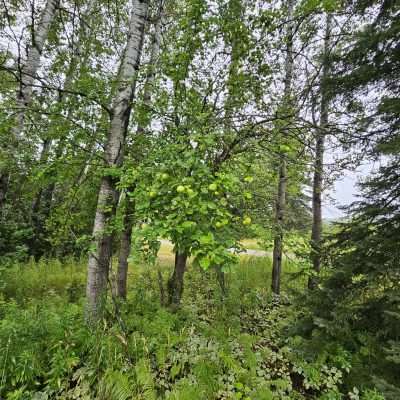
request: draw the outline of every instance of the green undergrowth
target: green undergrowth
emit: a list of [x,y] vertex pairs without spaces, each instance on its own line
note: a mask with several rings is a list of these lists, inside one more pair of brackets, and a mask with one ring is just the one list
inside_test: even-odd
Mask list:
[[[296,350],[296,341],[287,335],[291,325],[297,318],[290,301],[290,288],[299,290],[303,282],[297,278],[295,286],[290,275],[296,275],[295,265],[288,262],[285,267],[284,282],[285,292],[279,301],[271,295],[269,288],[271,265],[267,258],[245,258],[226,275],[226,295],[222,294],[213,271],[204,272],[190,266],[186,278],[182,308],[175,314],[160,306],[160,287],[156,269],[145,266],[130,267],[128,301],[123,304],[110,300],[107,305],[107,315],[95,329],[86,327],[83,316],[85,268],[84,264],[51,262],[15,266],[2,272],[0,310],[0,396],[6,399],[96,399],[100,400],[157,399],[192,400],[201,399],[326,399],[352,399],[377,400],[383,398],[373,392],[344,391],[342,383],[350,368],[350,356],[340,348],[333,348],[315,358],[307,359]],[[160,267],[165,282],[171,268]]]

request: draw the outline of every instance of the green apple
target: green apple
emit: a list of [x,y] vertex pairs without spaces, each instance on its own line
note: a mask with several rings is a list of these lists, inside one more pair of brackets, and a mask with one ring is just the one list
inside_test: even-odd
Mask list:
[[246,176],[244,179],[245,182],[249,183],[253,182],[254,178],[251,176]]
[[191,188],[187,188],[187,194],[190,196],[194,194],[194,192]]
[[210,191],[216,191],[217,189],[217,184],[213,183],[211,184],[210,184],[208,188],[209,188]]
[[247,216],[248,217],[243,218],[243,225],[250,225],[252,222],[251,218]]
[[166,173],[162,173],[161,175],[161,179],[162,181],[166,181],[169,177],[170,176]]
[[219,221],[217,221],[215,225],[216,228],[221,228],[223,225],[223,223]]
[[245,192],[244,195],[245,198],[248,199],[252,199],[252,197],[253,197],[251,193],[247,192]]
[[185,187],[181,185],[179,185],[176,190],[177,190],[178,193],[183,193],[185,191]]
[[280,152],[290,152],[291,149],[290,146],[286,145],[282,144],[284,145],[280,145],[279,148]]

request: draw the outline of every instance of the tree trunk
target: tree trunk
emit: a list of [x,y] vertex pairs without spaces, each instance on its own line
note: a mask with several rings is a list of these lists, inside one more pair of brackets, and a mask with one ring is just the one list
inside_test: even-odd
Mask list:
[[121,234],[120,243],[120,248],[119,253],[117,274],[116,291],[116,296],[122,299],[126,299],[127,291],[127,282],[128,262],[128,258],[130,253],[131,247],[131,241],[133,225],[134,225],[133,214],[135,210],[134,203],[132,199],[126,198],[127,204],[123,221],[123,229]]
[[287,185],[286,164],[285,156],[282,154],[280,161],[278,188],[278,192],[276,204],[276,227],[277,231],[274,238],[273,258],[272,281],[272,287],[273,293],[280,295],[280,287],[282,266],[283,246],[283,236],[284,222],[286,203],[286,189]]
[[[324,42],[324,53],[322,73],[320,88],[321,97],[320,110],[320,126],[316,134],[314,168],[312,206],[312,214],[311,253],[311,258],[315,274],[319,274],[321,266],[321,253],[322,231],[322,204],[324,156],[324,145],[326,132],[329,120],[329,102],[326,84],[326,80],[329,73],[329,63],[330,39],[332,15],[329,12],[326,17],[326,26]],[[308,286],[311,290],[317,286],[317,276],[311,276],[308,281]]]
[[[41,202],[44,191],[42,188],[40,188],[34,200],[32,205],[31,218],[32,223],[33,237],[30,242],[29,249],[30,254],[34,256],[35,260],[37,261],[41,258],[44,253],[42,239],[44,235],[45,227],[45,221],[42,214],[41,206]],[[44,140],[40,157],[39,164],[42,165],[47,162],[48,156],[50,150],[51,140],[49,139]]]
[[225,297],[227,292],[226,291],[226,287],[225,274],[223,271],[221,266],[216,266],[215,269],[216,270],[217,280],[221,290],[222,296],[223,297]]
[[[32,87],[40,65],[40,60],[44,45],[47,39],[51,25],[55,17],[58,6],[58,0],[47,0],[40,17],[39,21],[36,25],[35,30],[32,36],[32,42],[27,51],[27,57],[24,63],[19,66],[21,72],[19,89],[16,94],[16,103],[17,111],[15,119],[15,123],[11,131],[11,143],[10,147],[14,146],[14,153],[18,154],[18,148],[25,122],[25,113],[31,102],[32,94]],[[7,194],[8,184],[3,184],[10,181],[10,168],[5,167],[0,173],[0,209],[4,206],[4,202]]]
[[7,171],[2,171],[0,174],[0,215],[3,208],[3,207],[5,203],[8,187],[9,177],[9,173],[8,175]]
[[159,285],[160,297],[160,304],[161,306],[165,306],[166,305],[165,292],[164,282],[162,273],[159,265],[157,265],[158,284]]
[[176,252],[175,257],[175,264],[173,273],[171,277],[169,278],[167,288],[168,286],[168,304],[171,308],[175,309],[179,307],[183,291],[184,283],[184,275],[186,267],[187,258],[187,254],[185,253]]
[[[275,218],[275,231],[273,254],[272,282],[271,286],[274,293],[280,295],[280,283],[281,279],[283,247],[284,231],[284,225],[286,206],[287,173],[286,156],[282,152],[279,158],[278,188],[276,201]],[[284,86],[283,107],[285,113],[291,110],[292,101],[291,100],[291,87],[293,75],[293,16],[295,0],[288,0],[287,6],[288,20],[288,25],[286,35],[286,49],[285,72]],[[283,136],[286,137],[286,127],[283,131]]]
[[[317,135],[315,151],[314,171],[313,182],[312,209],[312,222],[311,245],[311,256],[314,272],[318,274],[320,270],[321,257],[320,248],[322,233],[322,194],[323,172],[324,135],[320,131]],[[317,281],[315,276],[311,276],[308,281],[308,287],[311,289],[315,288]]]
[[[117,274],[116,295],[122,299],[126,299],[127,287],[127,282],[128,258],[130,253],[132,233],[134,222],[133,220],[135,209],[133,200],[127,198],[127,207],[125,211],[123,230],[121,234]],[[151,53],[149,63],[149,67],[144,87],[143,99],[144,105],[150,105],[151,97],[152,85],[155,76],[154,72],[154,68],[157,62],[160,47],[162,20],[163,13],[162,0],[160,4],[152,38]],[[137,131],[137,136],[143,134],[145,131],[145,127],[139,124]],[[130,191],[131,192],[135,191],[133,187]]]
[[[148,10],[148,0],[133,0],[127,44],[121,63],[118,77],[119,83],[112,105],[112,114],[105,151],[105,166],[110,169],[118,168],[122,165],[126,133],[129,122],[132,102],[134,95],[144,36],[144,31]],[[110,224],[115,214],[117,200],[116,181],[112,175],[105,174],[101,180],[98,198],[98,202],[93,229],[93,244],[95,249],[91,251],[89,257],[86,295],[87,299],[87,319],[91,321],[96,320],[101,316],[102,306],[102,301],[105,297],[107,289],[109,266],[112,250],[112,230]]]
[[39,23],[36,26],[33,36],[32,44],[28,51],[26,62],[24,64],[21,69],[20,88],[17,94],[17,105],[19,108],[18,117],[18,122],[15,128],[15,132],[19,137],[24,125],[24,117],[25,111],[31,102],[32,90],[32,86],[36,77],[37,72],[40,66],[40,59],[45,42],[47,39],[51,25],[55,17],[58,6],[59,0],[47,0],[46,4],[41,14]]

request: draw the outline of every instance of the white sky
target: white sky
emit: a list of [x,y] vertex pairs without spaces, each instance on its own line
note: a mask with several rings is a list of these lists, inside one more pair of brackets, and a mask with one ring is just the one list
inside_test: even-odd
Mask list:
[[356,171],[345,171],[342,177],[335,181],[332,189],[327,191],[330,198],[325,198],[323,205],[323,217],[329,219],[336,219],[341,217],[345,214],[338,207],[345,205],[348,205],[357,200],[357,196],[360,192],[357,186],[357,182],[370,174],[378,166],[371,162],[367,162],[358,167]]

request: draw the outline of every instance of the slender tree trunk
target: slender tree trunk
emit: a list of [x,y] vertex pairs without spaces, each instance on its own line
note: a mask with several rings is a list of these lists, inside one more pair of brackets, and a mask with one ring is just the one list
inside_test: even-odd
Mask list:
[[[34,257],[37,262],[44,253],[44,250],[42,240],[44,233],[45,228],[44,224],[45,222],[42,215],[41,208],[41,202],[44,190],[40,188],[33,202],[32,207],[31,216],[33,233],[33,237],[30,243],[30,252]],[[49,153],[51,143],[51,139],[46,139],[43,143],[39,164],[41,165],[46,164]]]
[[[121,234],[119,256],[118,263],[117,276],[116,295],[122,299],[126,299],[127,287],[127,281],[128,259],[130,252],[131,245],[132,231],[134,224],[134,216],[135,208],[133,200],[126,197],[127,205],[125,212],[123,230]],[[160,48],[162,20],[163,14],[162,0],[160,4],[152,38],[151,51],[149,63],[149,67],[144,88],[143,99],[144,105],[150,105],[152,88],[155,76],[154,68],[157,62]],[[137,129],[137,136],[142,135],[145,131],[145,126],[139,125]],[[134,191],[134,187],[128,191],[132,192]]]
[[17,120],[18,121],[14,129],[15,134],[19,137],[24,126],[24,116],[26,109],[31,104],[32,90],[32,86],[36,77],[37,72],[40,66],[40,59],[44,45],[47,39],[51,25],[55,17],[59,2],[58,0],[47,0],[33,35],[32,44],[28,51],[26,62],[24,64],[21,69],[20,88],[17,94],[17,105],[19,109]]
[[286,205],[287,171],[285,157],[281,155],[280,163],[278,185],[278,191],[276,203],[276,214],[275,218],[276,228],[277,231],[274,238],[273,257],[272,284],[272,289],[275,294],[280,294],[281,273],[282,267],[284,227],[284,221]]
[[217,280],[221,290],[222,296],[225,297],[227,292],[226,289],[226,285],[225,274],[223,271],[221,266],[216,266],[215,269],[217,277]]
[[[16,94],[16,102],[17,112],[14,125],[11,131],[11,143],[13,144],[15,153],[18,153],[18,145],[22,138],[22,134],[25,123],[25,113],[31,102],[32,98],[32,87],[40,65],[40,60],[44,45],[47,39],[51,25],[54,20],[58,7],[58,0],[47,0],[34,31],[32,37],[32,42],[27,51],[27,57],[25,61],[20,67],[21,72],[19,89]],[[4,205],[8,187],[8,183],[10,179],[10,169],[6,167],[0,172],[0,210]]]
[[187,258],[187,254],[183,252],[175,252],[175,264],[173,273],[171,277],[169,278],[167,288],[168,286],[168,304],[171,308],[175,309],[179,307],[182,296],[184,285],[184,275],[186,268]]
[[[287,168],[286,161],[286,156],[282,152],[279,159],[278,188],[276,201],[275,218],[275,231],[273,254],[272,282],[271,286],[274,293],[279,295],[281,278],[284,232],[284,223],[286,211]],[[285,114],[291,113],[291,89],[293,74],[293,19],[295,0],[287,0],[288,25],[286,35],[286,49],[285,72],[284,86],[283,107]],[[286,127],[283,132],[284,137],[285,135]]]
[[[42,190],[40,201],[42,205],[41,207],[43,211],[45,221],[47,220],[50,214],[53,204],[54,192],[56,188],[56,183],[53,179],[50,184]],[[56,147],[55,152],[55,160],[59,160],[61,157],[63,152],[64,140],[59,140]],[[51,145],[55,146],[53,143]]]
[[8,187],[9,179],[9,175],[7,171],[2,171],[0,174],[0,214],[2,211],[5,203]]
[[[312,215],[311,252],[311,257],[314,271],[319,274],[321,261],[320,252],[320,248],[322,233],[322,195],[323,173],[324,138],[324,135],[320,132],[318,132],[315,147],[315,153],[314,170],[313,183],[312,206]],[[316,281],[315,277],[310,277],[308,284],[308,288],[314,288],[316,285]]]
[[[329,53],[332,15],[327,12],[326,19],[326,25],[324,43],[324,53],[322,73],[320,88],[321,97],[320,110],[320,126],[316,133],[314,168],[313,185],[312,208],[312,222],[311,245],[311,257],[314,271],[317,275],[320,271],[321,265],[322,218],[322,203],[324,156],[324,146],[326,131],[329,121],[329,103],[326,82],[329,72]],[[317,284],[317,276],[310,276],[307,286],[311,289],[315,288]]]
[[[131,105],[134,95],[144,36],[144,31],[148,10],[148,0],[133,0],[127,44],[121,63],[119,74],[119,84],[112,105],[112,115],[105,150],[105,167],[110,168],[117,168],[122,165],[125,140],[131,109]],[[106,294],[109,275],[109,265],[112,252],[112,235],[110,223],[115,215],[117,199],[116,182],[114,176],[106,174],[102,177],[99,190],[98,201],[93,230],[93,244],[95,248],[89,255],[87,284],[86,292],[87,300],[87,317],[89,321],[96,320],[101,316],[102,302]]]
[[[32,211],[32,218],[34,237],[31,243],[30,253],[34,255],[35,259],[39,259],[45,252],[44,244],[41,236],[44,232],[44,226],[50,214],[51,202],[55,188],[55,183],[51,182],[47,187],[39,189],[33,204]],[[88,55],[87,51],[82,58],[82,48],[84,41],[88,34],[86,18],[90,16],[95,4],[95,0],[91,0],[83,12],[80,22],[76,44],[74,46],[71,59],[67,70],[63,88],[67,90],[71,88],[74,79],[79,65],[84,65],[87,61]],[[50,150],[53,145],[52,139],[45,138],[42,153],[40,157],[40,164],[46,163]],[[59,95],[58,102],[61,106],[67,98],[66,91],[63,91]],[[62,152],[62,145],[63,139],[60,139],[60,143],[56,152],[56,159],[60,159]],[[48,129],[49,132],[60,121],[56,120],[51,120]]]
[[121,233],[119,254],[118,263],[117,275],[116,292],[117,297],[122,299],[126,299],[127,291],[127,282],[128,264],[128,260],[131,248],[131,243],[132,231],[134,223],[133,215],[135,210],[134,201],[131,199],[127,198],[126,201],[127,202],[123,222],[123,229]]

